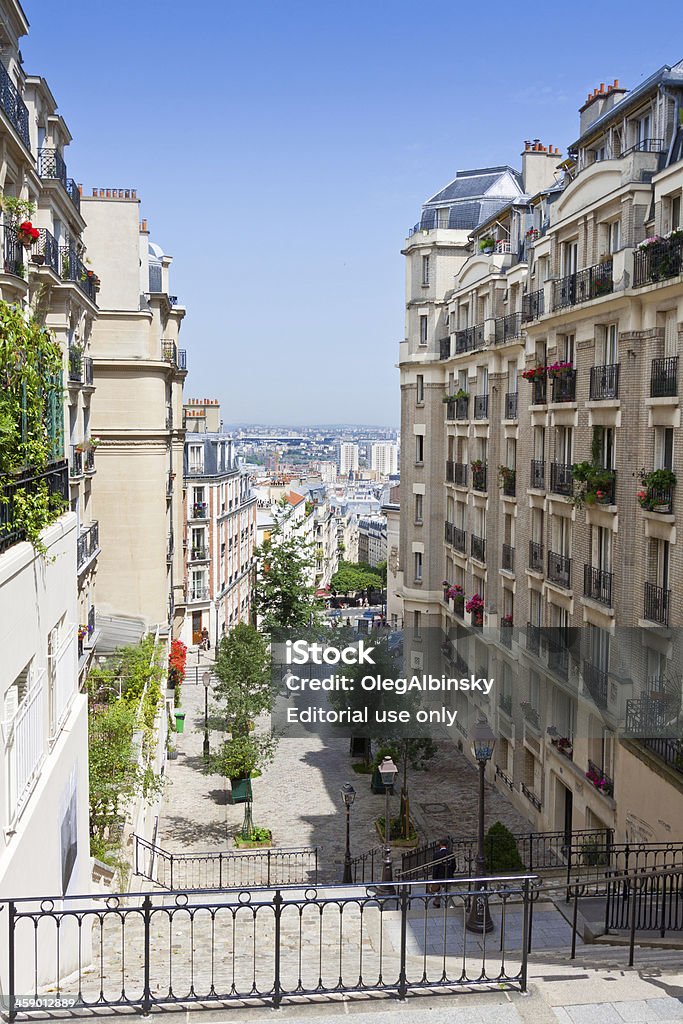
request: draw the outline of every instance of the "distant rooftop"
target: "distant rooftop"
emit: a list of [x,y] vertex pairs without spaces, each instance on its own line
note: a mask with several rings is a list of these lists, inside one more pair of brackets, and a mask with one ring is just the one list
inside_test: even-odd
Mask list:
[[508,165],[457,171],[454,179],[424,203],[420,222],[413,230],[440,228],[472,230],[495,215],[498,211],[523,194],[521,173]]

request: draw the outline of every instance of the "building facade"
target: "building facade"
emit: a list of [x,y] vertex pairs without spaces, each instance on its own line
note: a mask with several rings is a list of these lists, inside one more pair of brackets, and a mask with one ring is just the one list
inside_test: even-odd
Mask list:
[[392,442],[374,442],[371,447],[371,469],[377,472],[380,477],[386,477],[398,474],[399,462],[398,454],[399,450],[398,445]]
[[[403,451],[400,562],[405,619],[416,651],[432,642],[445,670],[468,668],[496,678],[495,700],[460,700],[456,737],[467,751],[468,727],[483,710],[499,736],[489,776],[537,829],[613,828],[619,839],[662,841],[680,833],[683,793],[681,730],[681,651],[677,631],[683,612],[677,585],[683,562],[676,540],[677,476],[683,468],[680,432],[678,359],[683,336],[682,222],[683,144],[679,113],[683,94],[683,65],[662,68],[630,93],[615,84],[595,90],[581,108],[579,136],[566,158],[537,140],[525,144],[521,173],[491,169],[461,175],[426,206],[404,249],[407,260],[407,339],[401,353]],[[479,178],[478,196],[457,202],[457,180]],[[482,196],[490,173],[497,206],[485,208]]]
[[342,477],[350,475],[349,473],[358,471],[359,467],[359,445],[354,442],[341,442],[339,452],[339,473]]

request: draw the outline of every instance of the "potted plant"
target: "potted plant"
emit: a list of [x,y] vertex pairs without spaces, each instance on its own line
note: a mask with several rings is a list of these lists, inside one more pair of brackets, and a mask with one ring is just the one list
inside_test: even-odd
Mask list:
[[489,254],[493,253],[495,245],[495,240],[489,236],[485,236],[480,240],[479,245],[479,250],[484,254]]
[[584,462],[572,465],[571,470],[574,487],[574,493],[569,499],[570,503],[579,508],[585,505],[593,505],[597,503],[608,504],[612,502],[615,476],[615,471],[595,464],[591,462]]
[[471,461],[470,465],[473,472],[478,472],[483,469],[485,464],[481,458],[478,458]]
[[512,628],[513,624],[513,618],[512,614],[507,614],[502,616],[501,623],[506,627]]
[[471,614],[471,621],[473,626],[479,627],[483,626],[484,605],[484,601],[481,595],[477,593],[469,599],[465,606],[465,610]]
[[537,366],[523,370],[521,376],[526,380],[532,382],[538,380],[546,379],[546,366]]
[[555,363],[547,365],[545,369],[548,376],[555,379],[560,379],[570,375],[574,368],[572,363],[567,361],[556,361]]
[[516,478],[516,469],[505,465],[501,464],[498,468],[499,478],[499,483],[501,487],[505,487],[506,485],[513,486]]
[[25,220],[18,225],[16,233],[17,240],[26,248],[30,248],[40,237],[40,233],[38,229],[33,226],[30,220]]
[[637,492],[637,498],[641,508],[647,511],[666,512],[671,510],[672,492],[677,480],[675,473],[669,469],[659,469],[647,472],[643,469],[640,473],[640,477],[643,488]]
[[530,241],[534,241],[538,237],[540,233],[538,229],[534,227],[532,227],[527,230],[525,235],[526,239]]
[[31,255],[31,262],[36,265],[42,266],[45,262],[45,255],[42,253],[35,253]]

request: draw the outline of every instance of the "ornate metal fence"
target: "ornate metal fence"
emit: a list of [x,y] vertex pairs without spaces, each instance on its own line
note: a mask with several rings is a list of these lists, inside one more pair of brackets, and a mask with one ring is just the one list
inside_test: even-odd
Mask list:
[[[347,889],[283,889],[222,893],[198,891],[112,895],[6,901],[9,942],[7,1005],[9,1020],[42,1012],[45,1007],[97,1012],[107,1008],[128,1007],[146,1013],[155,1006],[262,1001],[277,1007],[290,997],[337,995],[344,992],[393,992],[402,1000],[414,989],[460,989],[481,986],[526,988],[531,876],[502,879],[488,878],[486,891],[479,890],[476,880],[448,880],[449,898],[437,909],[422,885],[402,884],[397,892],[384,894],[360,887],[350,896]],[[465,926],[472,897],[487,901],[495,926],[490,935],[468,932]]]

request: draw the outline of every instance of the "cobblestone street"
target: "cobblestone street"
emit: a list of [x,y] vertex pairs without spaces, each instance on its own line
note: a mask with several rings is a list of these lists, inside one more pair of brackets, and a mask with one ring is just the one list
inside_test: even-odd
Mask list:
[[[344,782],[352,782],[358,793],[351,814],[351,846],[353,856],[365,852],[381,843],[373,821],[384,814],[384,798],[370,791],[370,776],[353,772],[348,738],[322,734],[313,728],[304,739],[281,739],[274,760],[253,783],[253,824],[272,829],[274,847],[320,846],[323,881],[337,880],[344,852],[345,826],[340,790]],[[178,759],[167,762],[168,785],[164,796],[157,843],[168,852],[226,850],[233,848],[232,837],[242,824],[244,805],[229,805],[229,782],[220,776],[205,774],[202,752],[204,719],[204,689],[200,677],[213,663],[204,658],[198,670],[192,655],[182,693],[182,709],[186,714],[184,734],[176,736]],[[477,834],[477,772],[450,741],[443,741],[426,771],[409,771],[410,810],[422,841],[438,838],[444,832],[467,838]],[[529,831],[530,826],[496,789],[487,785],[486,804],[487,826],[499,819],[514,831]],[[216,749],[222,734],[210,732],[211,749]],[[398,796],[393,796],[392,813],[398,812]]]

